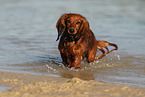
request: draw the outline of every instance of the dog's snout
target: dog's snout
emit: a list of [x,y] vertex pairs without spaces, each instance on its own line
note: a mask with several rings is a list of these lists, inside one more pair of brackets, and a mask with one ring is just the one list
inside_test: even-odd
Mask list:
[[69,31],[70,33],[74,33],[74,29],[70,29]]

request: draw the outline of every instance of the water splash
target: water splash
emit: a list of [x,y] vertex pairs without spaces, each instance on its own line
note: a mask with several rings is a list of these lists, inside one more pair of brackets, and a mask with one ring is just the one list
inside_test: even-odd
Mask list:
[[120,55],[118,53],[114,52],[115,55],[113,56],[117,56],[118,60],[122,60],[120,59]]
[[103,69],[113,68],[120,65],[121,64],[122,64],[120,59],[120,55],[114,52],[115,53],[112,53],[104,57],[103,59],[95,61],[96,62],[87,63],[87,62],[83,60],[81,63],[81,69],[75,69],[74,67],[70,68],[64,66],[61,62],[53,60],[50,60],[52,61],[46,64],[47,70],[48,73],[54,75],[52,74],[57,75],[58,75],[62,77],[69,78],[77,77],[83,79],[95,79],[96,74],[99,74],[98,71],[100,72],[101,71],[102,73],[102,69],[105,70]]
[[58,73],[57,69],[56,69],[51,66],[47,64],[46,65],[47,69],[48,67],[48,73]]

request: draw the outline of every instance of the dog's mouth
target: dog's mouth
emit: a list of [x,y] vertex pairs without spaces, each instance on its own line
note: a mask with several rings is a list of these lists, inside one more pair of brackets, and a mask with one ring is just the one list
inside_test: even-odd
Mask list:
[[74,38],[76,35],[77,34],[72,33],[74,34],[69,33],[69,36]]
[[76,41],[75,40],[76,34],[72,33],[70,33],[68,32],[69,35],[67,36],[66,40],[70,42]]

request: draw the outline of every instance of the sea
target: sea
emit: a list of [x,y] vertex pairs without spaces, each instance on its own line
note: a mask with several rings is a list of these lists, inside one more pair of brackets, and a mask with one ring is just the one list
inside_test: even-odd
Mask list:
[[[28,74],[48,76],[68,78],[76,77],[85,80],[92,80],[117,84],[135,87],[145,88],[145,0],[0,0],[0,72],[10,72]],[[56,41],[57,36],[57,32],[56,25],[57,21],[63,13],[77,13],[83,15],[88,21],[90,25],[90,28],[94,33],[97,40],[104,40],[113,43],[117,44],[119,49],[109,54],[102,59],[95,62],[89,63],[82,61],[81,63],[82,69],[67,68],[63,66],[61,57],[58,49],[58,45],[59,41]],[[101,52],[97,51],[97,56],[101,54]]]

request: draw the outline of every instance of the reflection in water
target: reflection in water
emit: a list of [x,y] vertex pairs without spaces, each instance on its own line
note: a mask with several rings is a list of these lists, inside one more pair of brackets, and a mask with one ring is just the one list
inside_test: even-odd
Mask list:
[[12,88],[10,87],[8,87],[0,86],[0,92],[6,91],[7,90]]
[[[134,56],[119,57],[121,56],[116,53],[114,53],[107,56],[103,59],[96,62],[88,63],[87,63],[83,61],[82,63],[82,67],[81,69],[77,69],[64,67],[61,63],[51,62],[50,64],[46,64],[47,69],[49,74],[51,73],[52,75],[55,74],[65,78],[72,78],[76,77],[85,80],[96,80],[103,81],[107,82],[110,81],[114,83],[126,85],[135,86],[145,87],[144,82],[144,68],[139,66],[138,62],[140,63],[142,59],[133,57]],[[142,77],[138,79],[134,79],[137,78],[140,77]],[[137,69],[138,67],[138,71]]]

